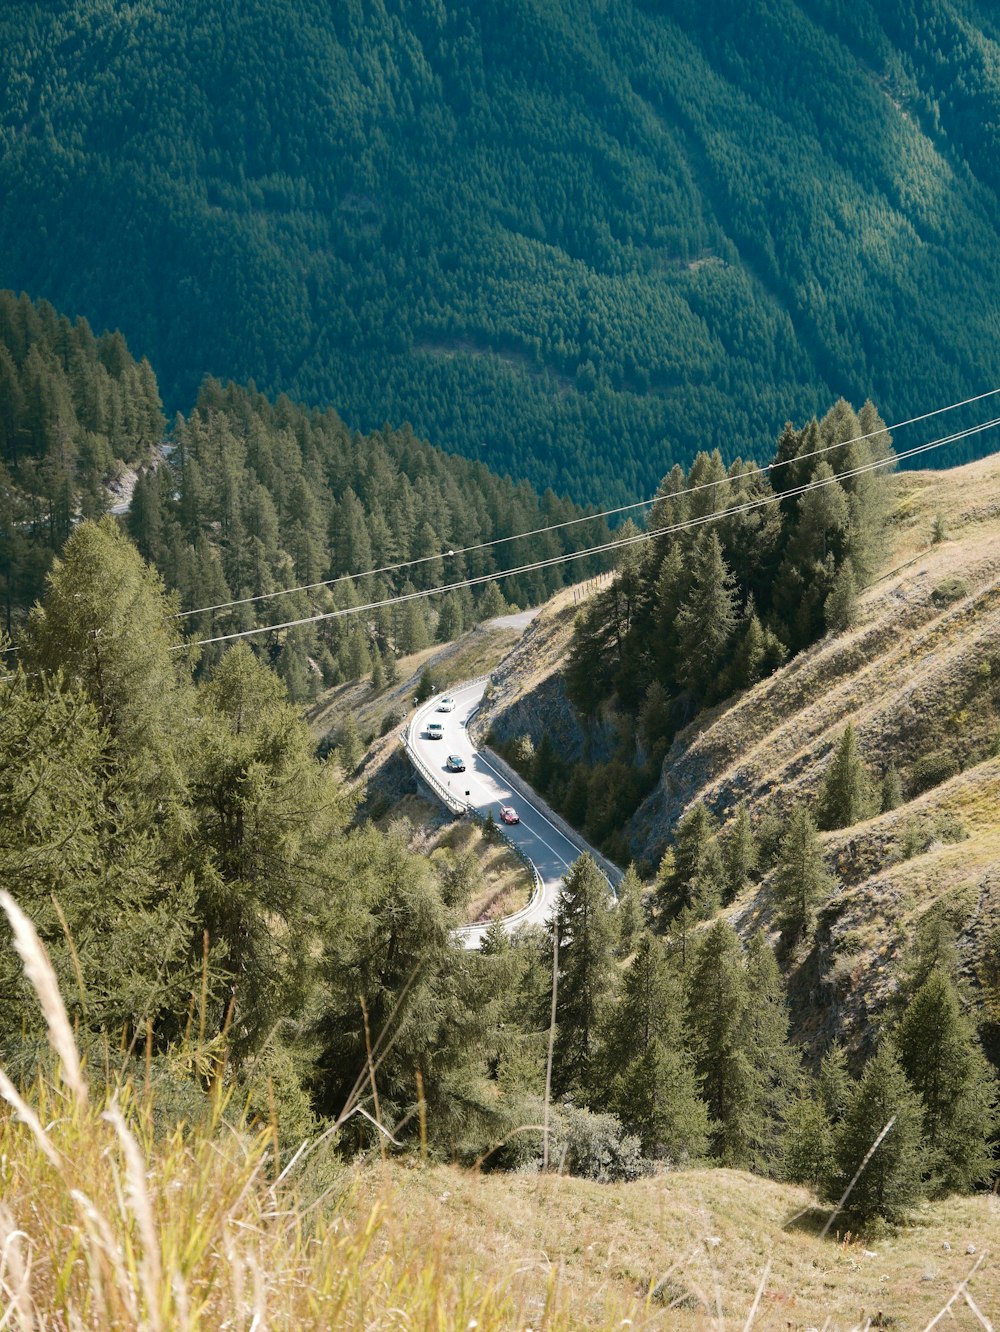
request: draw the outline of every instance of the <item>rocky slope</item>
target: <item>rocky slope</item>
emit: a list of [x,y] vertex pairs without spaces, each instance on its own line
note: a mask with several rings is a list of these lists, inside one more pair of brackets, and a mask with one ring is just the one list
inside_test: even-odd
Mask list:
[[[835,1032],[857,1047],[873,1039],[873,1022],[891,997],[903,952],[929,910],[945,909],[956,924],[964,974],[974,985],[987,941],[1000,921],[1000,457],[948,471],[898,477],[887,570],[862,598],[855,627],[822,640],[759,685],[700,716],[677,737],[664,762],[659,784],[634,815],[626,831],[637,862],[652,872],[669,843],[676,823],[693,801],[704,800],[723,826],[740,801],[746,800],[757,823],[817,793],[835,744],[849,721],[856,727],[860,750],[875,779],[894,763],[902,777],[903,805],[853,827],[823,836],[826,860],[839,885],[823,908],[808,948],[785,960],[798,1038],[820,1044]],[[501,740],[550,732],[565,756],[601,758],[602,732],[585,730],[564,696],[560,672],[570,640],[574,606],[564,597],[545,611],[501,668],[488,722]],[[729,910],[745,933],[772,926],[774,912],[768,875]],[[614,715],[605,718],[605,744],[614,734]]]

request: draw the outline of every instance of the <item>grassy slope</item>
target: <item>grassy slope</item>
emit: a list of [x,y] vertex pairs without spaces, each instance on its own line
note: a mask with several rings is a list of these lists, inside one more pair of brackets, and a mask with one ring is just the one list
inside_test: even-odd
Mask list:
[[[898,477],[887,571],[862,599],[859,621],[850,632],[825,638],[754,689],[710,711],[681,733],[666,759],[660,784],[631,821],[630,833],[636,858],[655,866],[676,821],[693,799],[704,799],[723,818],[744,798],[757,814],[812,795],[819,787],[833,745],[849,719],[855,723],[863,755],[877,773],[893,759],[906,778],[916,758],[943,747],[962,758],[964,770],[951,780],[864,824],[824,837],[828,860],[843,885],[822,913],[814,951],[792,960],[790,975],[800,1037],[827,1035],[835,1028],[849,1039],[860,1040],[892,989],[893,967],[919,919],[936,902],[947,897],[963,922],[960,943],[966,973],[972,975],[981,944],[1000,919],[1000,759],[990,758],[1000,718],[1000,505],[1000,456],[945,472],[914,472]],[[569,593],[553,599],[497,671],[498,691],[481,721],[507,740],[548,727],[567,756],[578,757],[582,736],[562,691],[560,671],[570,644],[575,607]],[[747,932],[772,920],[767,881],[736,904],[736,919]],[[936,514],[944,520],[947,540],[932,546],[930,536]],[[965,586],[960,596],[943,602],[942,589],[955,579]],[[906,842],[917,843],[918,854],[902,859]],[[940,830],[964,840],[944,842]]]
[[[88,1104],[49,1083],[31,1089],[19,1117],[39,1116],[32,1130],[0,1113],[0,1235],[6,1256],[0,1310],[16,1327],[185,1328],[193,1332],[230,1326],[460,1329],[697,1328],[743,1327],[766,1268],[766,1277],[754,1327],[864,1327],[882,1311],[881,1327],[925,1327],[978,1262],[970,1288],[985,1317],[1000,1317],[1000,1268],[988,1247],[1000,1219],[995,1196],[951,1200],[920,1211],[910,1229],[869,1243],[838,1234],[820,1241],[807,1192],[727,1170],[691,1171],[614,1187],[548,1175],[484,1175],[440,1165],[360,1163],[350,1171],[313,1147],[275,1183],[271,1131],[223,1128],[216,1114],[186,1133],[154,1137],[152,1104],[143,1089],[121,1096],[132,1130],[101,1113],[106,1103],[92,1088]],[[958,1327],[977,1326],[959,1301]]]
[[[893,987],[892,975],[918,920],[933,904],[947,898],[962,922],[959,942],[966,971],[972,976],[983,940],[1000,921],[1000,761],[988,756],[996,741],[1000,663],[1000,507],[993,498],[1000,480],[1000,458],[991,458],[945,473],[900,477],[889,570],[863,598],[859,623],[848,633],[828,637],[751,691],[718,708],[683,733],[667,757],[660,785],[632,821],[635,852],[654,860],[676,819],[693,799],[704,799],[722,818],[743,798],[759,813],[817,792],[832,748],[847,722],[854,721],[863,755],[876,773],[893,759],[905,777],[920,755],[945,747],[964,761],[965,770],[949,781],[866,823],[824,837],[827,859],[843,885],[821,912],[813,951],[794,959],[790,975],[800,1037],[838,1032],[854,1042],[870,1037],[869,1019],[880,1011]],[[736,905],[736,918],[747,931],[770,922],[772,909],[767,880]],[[935,546],[927,544],[935,514],[944,518],[949,539]],[[960,579],[963,594],[942,605],[941,588]],[[918,853],[904,860],[907,840]],[[989,677],[980,673],[984,662],[992,663]]]
[[[508,1290],[518,1310],[509,1327],[540,1326],[547,1295],[573,1326],[620,1327],[628,1316],[636,1325],[662,1328],[743,1327],[766,1264],[771,1264],[755,1327],[769,1328],[860,1327],[880,1311],[896,1320],[875,1325],[924,1328],[976,1261],[966,1253],[970,1244],[980,1253],[996,1233],[1000,1212],[996,1197],[961,1198],[922,1208],[908,1230],[867,1244],[856,1237],[819,1238],[811,1196],[803,1190],[729,1170],[691,1170],[624,1185],[604,1185],[553,1176],[485,1176],[439,1167],[420,1171],[393,1169],[366,1180],[363,1201],[381,1185],[388,1190],[390,1214],[410,1247],[440,1256],[449,1271],[469,1264],[480,1281],[494,1282]],[[971,1287],[980,1309],[995,1321],[1000,1313],[1000,1269],[996,1255],[987,1255]],[[969,1311],[959,1309],[957,1326],[977,1326]]]

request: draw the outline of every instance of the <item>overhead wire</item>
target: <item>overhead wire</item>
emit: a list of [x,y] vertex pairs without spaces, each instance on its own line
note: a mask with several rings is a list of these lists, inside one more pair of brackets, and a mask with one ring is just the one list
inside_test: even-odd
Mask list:
[[[176,651],[268,633],[368,611],[465,588],[599,555],[625,546],[771,504],[839,480],[903,460],[978,434],[999,424],[1000,418],[987,421],[829,478],[706,515],[682,524],[642,532],[630,538],[615,538],[603,544],[529,563],[507,570],[498,570],[433,588],[399,594],[376,601],[222,635],[187,642],[172,649]],[[822,447],[797,456],[704,483],[673,493],[659,493],[648,499],[514,535],[364,573],[343,575],[331,580],[179,613],[171,618],[184,618],[199,613],[208,613],[300,591],[311,590],[451,556],[458,555],[624,512],[751,478],[886,434],[958,409],[1000,394],[999,387],[868,433]],[[8,646],[4,653],[16,653],[16,646]]]
[[[1000,415],[990,420],[831,476],[680,522],[622,537],[579,551],[565,553],[525,564],[509,570],[502,570],[475,576],[432,588],[403,593],[351,607],[322,612],[288,621],[189,641],[174,647],[172,651],[185,651],[200,647],[252,637],[263,633],[278,632],[320,622],[383,609],[405,603],[588,558],[724,519],[771,505],[870,472],[951,444],[1000,426]],[[682,499],[692,492],[681,491],[665,499]]]
[[[173,613],[173,618],[181,619],[275,599],[283,596],[335,587],[341,583],[397,572],[437,560],[455,558],[478,551],[653,506],[665,496],[658,492],[652,497],[506,536],[382,566],[361,572],[344,574],[328,579]],[[734,476],[729,475],[692,486],[684,491],[692,494],[758,475],[769,474],[777,469],[807,460],[908,427],[1000,394],[999,387],[891,425],[818,448],[792,458],[778,460],[761,467],[756,465]]]

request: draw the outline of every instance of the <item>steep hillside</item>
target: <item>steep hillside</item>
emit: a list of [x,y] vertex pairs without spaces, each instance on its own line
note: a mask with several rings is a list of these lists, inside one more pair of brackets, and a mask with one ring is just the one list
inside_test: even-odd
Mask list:
[[[570,1326],[692,1330],[747,1326],[758,1285],[765,1280],[752,1325],[757,1329],[865,1327],[923,1328],[937,1314],[976,1260],[968,1254],[988,1249],[971,1286],[982,1313],[993,1318],[1000,1289],[990,1237],[998,1220],[997,1198],[954,1199],[923,1209],[915,1227],[868,1244],[849,1234],[820,1241],[821,1212],[808,1192],[732,1170],[672,1172],[618,1186],[553,1176],[478,1175],[439,1168],[420,1172],[382,1171],[387,1207],[417,1251],[433,1250],[449,1272],[469,1261],[480,1279],[494,1277],[508,1289],[517,1311],[499,1326],[538,1326],[543,1308],[564,1316]],[[958,1325],[972,1329],[978,1325],[957,1310]],[[374,1180],[368,1179],[361,1198],[372,1196]]]
[[463,6],[263,0],[222,7],[204,0],[141,0],[123,7],[96,0],[11,0],[0,15],[0,279],[102,325],[115,323],[156,364],[170,409],[187,408],[205,371],[337,408],[359,430],[410,420],[418,434],[564,493],[600,501],[650,490],[672,463],[706,447],[760,455],[786,417],[805,417],[839,395],[877,401],[891,420],[997,380],[998,287],[997,184],[998,27],[985,1],[712,0],[703,4],[531,0]]
[[[655,860],[682,810],[697,796],[722,816],[743,798],[756,807],[786,807],[799,793],[816,791],[835,738],[849,719],[854,722],[864,756],[879,770],[894,762],[906,778],[919,760],[934,751],[956,770],[988,756],[995,745],[1000,705],[1000,504],[991,498],[1000,482],[1000,461],[995,457],[940,476],[922,474],[901,479],[894,524],[899,542],[892,566],[863,598],[858,622],[849,632],[828,636],[755,687],[708,714],[682,733],[666,758],[661,784],[636,818],[629,833],[636,855]],[[941,512],[947,539],[929,547],[935,513]]]
[[[785,956],[796,1036],[820,1049],[835,1033],[855,1046],[871,1046],[876,1018],[894,993],[909,944],[937,910],[946,914],[957,934],[963,975],[974,984],[988,941],[1000,925],[1000,506],[1000,456],[947,472],[904,474],[897,479],[890,529],[893,553],[885,572],[861,599],[858,618],[851,630],[828,635],[751,689],[705,712],[679,734],[666,755],[658,782],[624,830],[636,861],[652,876],[686,811],[703,801],[725,831],[740,802],[746,802],[755,826],[774,849],[795,803],[814,804],[837,742],[850,720],[873,781],[880,781],[891,766],[900,774],[901,804],[859,824],[822,835],[824,858],[837,886],[822,907],[809,948]],[[496,672],[498,688],[482,721],[512,749],[550,733],[561,757],[605,762],[619,738],[621,721],[609,707],[585,723],[567,701],[561,675],[570,644],[574,611],[564,593],[538,616],[532,631]],[[761,925],[776,931],[779,914],[770,870],[725,910],[747,937]]]

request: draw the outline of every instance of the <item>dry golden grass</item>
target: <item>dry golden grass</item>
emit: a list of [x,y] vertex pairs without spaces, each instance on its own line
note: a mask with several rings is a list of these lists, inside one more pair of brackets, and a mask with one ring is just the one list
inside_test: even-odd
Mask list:
[[[856,725],[863,753],[877,764],[890,752],[902,766],[930,747],[930,733],[964,726],[969,742],[982,740],[978,728],[989,723],[973,704],[956,706],[955,698],[975,695],[976,671],[983,660],[1000,652],[1000,501],[1000,456],[949,471],[905,473],[896,478],[897,496],[891,532],[893,550],[887,570],[862,598],[858,623],[851,631],[823,639],[752,690],[706,714],[680,736],[665,771],[665,782],[636,817],[632,830],[635,852],[655,857],[668,828],[690,801],[700,797],[714,804],[787,802],[818,787],[830,748],[849,719]],[[957,578],[966,589],[951,602],[941,600],[940,589]],[[931,539],[935,515],[942,513],[948,539],[935,545]]]
[[[921,1209],[910,1228],[872,1240],[840,1235],[820,1240],[811,1195],[799,1189],[728,1170],[692,1170],[621,1185],[605,1185],[551,1175],[483,1176],[446,1167],[408,1170],[395,1166],[361,1176],[357,1206],[381,1196],[414,1247],[432,1252],[447,1270],[471,1261],[482,1278],[506,1290],[520,1316],[508,1326],[546,1326],[542,1309],[552,1299],[576,1327],[643,1327],[691,1329],[745,1327],[762,1277],[767,1276],[752,1327],[761,1329],[866,1327],[925,1328],[985,1250],[970,1289],[982,1313],[993,1321],[1000,1317],[1000,1264],[994,1251],[1000,1229],[1000,1208],[994,1196],[951,1200]],[[981,1327],[960,1300],[951,1327]]]
[[404,818],[411,826],[410,848],[445,871],[466,864],[473,870],[470,876],[476,887],[463,912],[464,923],[478,923],[514,913],[529,902],[534,882],[524,863],[501,841],[489,842],[478,824],[469,820],[455,820],[440,805],[411,794],[405,796],[393,806],[390,813],[378,821],[383,826]]
[[997,1198],[958,1199],[921,1211],[912,1228],[874,1243],[817,1237],[806,1192],[724,1170],[682,1172],[615,1187],[547,1175],[489,1176],[416,1161],[342,1169],[329,1160],[330,1143],[316,1140],[279,1163],[274,1125],[257,1130],[227,1122],[221,1053],[198,1062],[213,1072],[201,1123],[156,1137],[153,1083],[100,1092],[87,1085],[47,956],[30,926],[3,893],[0,902],[14,925],[20,952],[44,1012],[58,1071],[22,1094],[4,1080],[0,1092],[10,1109],[0,1120],[0,1328],[203,1331],[225,1328],[507,1329],[642,1328],[924,1327],[951,1304],[953,1325],[989,1327],[1000,1314],[1000,1270],[987,1246],[998,1238]]

